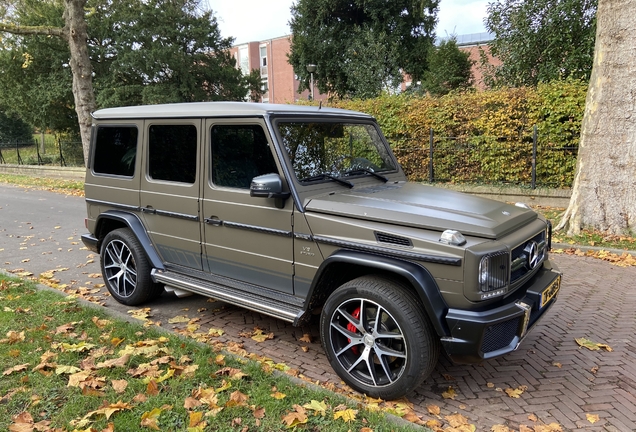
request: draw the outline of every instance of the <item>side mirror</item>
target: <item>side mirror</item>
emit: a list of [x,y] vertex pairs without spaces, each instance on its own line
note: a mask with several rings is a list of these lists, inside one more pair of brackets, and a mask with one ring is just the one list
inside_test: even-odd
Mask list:
[[276,198],[276,207],[280,208],[284,207],[284,202],[291,194],[282,190],[283,187],[281,178],[278,174],[272,173],[255,177],[252,180],[250,188],[250,196],[254,197],[269,198]]

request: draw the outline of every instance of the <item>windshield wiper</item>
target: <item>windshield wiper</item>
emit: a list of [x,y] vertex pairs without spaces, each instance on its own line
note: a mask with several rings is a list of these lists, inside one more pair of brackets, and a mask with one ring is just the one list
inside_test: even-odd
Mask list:
[[301,179],[300,178],[300,182],[307,182],[319,180],[328,179],[336,182],[347,187],[352,188],[355,186],[352,182],[338,178],[329,174],[323,173],[317,175]]
[[373,171],[369,169],[363,168],[357,168],[349,171],[345,172],[345,175],[349,176],[358,174],[365,173],[369,174],[381,180],[386,183],[390,180],[388,178]]

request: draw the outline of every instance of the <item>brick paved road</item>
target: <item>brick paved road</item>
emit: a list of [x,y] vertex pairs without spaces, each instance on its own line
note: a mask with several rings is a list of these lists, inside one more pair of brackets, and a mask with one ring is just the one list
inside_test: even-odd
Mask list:
[[[564,280],[557,304],[524,341],[518,351],[503,358],[475,366],[453,365],[443,358],[431,377],[409,397],[417,413],[425,419],[429,418],[426,406],[432,404],[441,407],[442,416],[460,412],[480,431],[489,431],[494,424],[503,424],[518,431],[520,423],[530,427],[543,423],[559,423],[564,430],[609,431],[636,431],[636,345],[633,338],[636,328],[636,289],[632,286],[636,278],[636,268],[620,268],[596,259],[560,255],[553,257],[564,272]],[[243,341],[247,351],[270,357],[278,362],[284,362],[311,379],[340,385],[340,381],[328,364],[318,341],[318,329],[316,325],[295,329],[281,321],[229,306],[222,309],[201,314],[203,327],[223,328],[227,332],[223,340]],[[275,339],[260,344],[237,336],[240,331],[250,330],[255,326],[275,333]],[[581,337],[610,345],[614,352],[581,350],[574,340]],[[500,389],[528,386],[518,399],[511,398]],[[441,395],[451,385],[457,394],[455,400],[444,400]],[[311,333],[316,341],[311,344],[298,341],[306,333]],[[591,424],[586,418],[586,413],[599,415],[601,421]],[[533,413],[540,421],[534,422],[527,417]],[[309,346],[309,352],[303,352],[301,346]]]

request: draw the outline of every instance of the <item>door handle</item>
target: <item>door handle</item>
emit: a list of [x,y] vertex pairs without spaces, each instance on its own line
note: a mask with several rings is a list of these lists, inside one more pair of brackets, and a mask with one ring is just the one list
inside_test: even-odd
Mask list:
[[215,226],[222,226],[224,222],[217,217],[214,216],[210,218],[205,218],[204,221],[207,225],[208,224]]
[[147,207],[142,207],[141,210],[142,213],[154,214],[158,211],[151,206],[145,206]]

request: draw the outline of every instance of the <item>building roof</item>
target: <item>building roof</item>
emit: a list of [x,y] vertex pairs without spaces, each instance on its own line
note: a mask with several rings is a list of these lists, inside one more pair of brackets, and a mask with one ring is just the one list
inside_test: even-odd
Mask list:
[[274,104],[243,102],[197,102],[193,103],[184,103],[134,106],[102,109],[91,113],[94,119],[127,119],[150,118],[180,118],[203,117],[248,117],[278,114],[300,114],[309,115],[313,114],[328,115],[344,115],[365,118],[372,118],[371,116],[359,112],[340,109],[315,106],[307,106],[284,104]]

